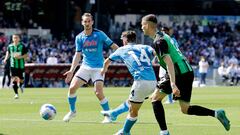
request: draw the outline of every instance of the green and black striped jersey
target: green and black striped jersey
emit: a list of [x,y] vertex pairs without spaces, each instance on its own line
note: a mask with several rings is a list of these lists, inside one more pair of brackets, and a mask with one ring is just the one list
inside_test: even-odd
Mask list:
[[159,64],[165,69],[166,69],[166,64],[163,59],[163,58],[165,55],[169,55],[171,58],[173,62],[175,70],[176,75],[178,75],[193,71],[192,67],[190,65],[185,57],[181,52],[178,47],[174,45],[174,42],[170,36],[166,34],[161,32],[157,32],[155,37],[154,40],[153,47],[155,50],[157,54],[157,56],[159,60]]
[[25,62],[24,58],[19,59],[15,59],[14,56],[14,55],[18,54],[22,55],[27,54],[28,51],[26,47],[21,43],[17,44],[19,45],[9,44],[8,49],[8,50],[10,57],[10,64],[11,68],[24,69],[25,67]]

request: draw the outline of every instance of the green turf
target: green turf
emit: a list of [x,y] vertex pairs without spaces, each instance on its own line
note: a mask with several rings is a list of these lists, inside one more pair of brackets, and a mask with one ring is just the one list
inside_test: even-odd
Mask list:
[[[119,117],[116,123],[112,124],[102,124],[100,123],[103,118],[100,113],[100,108],[99,103],[93,93],[92,88],[82,88],[78,90],[77,110],[79,115],[69,123],[64,123],[62,120],[63,116],[68,112],[68,105],[66,96],[67,94],[67,89],[55,89],[45,88],[39,89],[33,88],[35,89],[25,89],[25,93],[20,95],[20,99],[17,100],[13,99],[13,91],[9,89],[0,89],[0,135],[111,135],[116,132],[121,128],[126,117],[126,113]],[[172,135],[240,135],[240,87],[207,87],[203,88],[194,88],[192,99],[192,104],[196,104],[215,109],[224,108],[231,122],[231,130],[227,132],[217,119],[209,117],[201,117],[189,116],[181,114],[178,103],[171,105],[164,105],[168,127]],[[135,124],[132,130],[132,135],[158,135],[159,129],[153,114],[150,102],[147,100],[142,107],[139,113],[137,124]],[[129,88],[105,88],[105,93],[109,100],[111,108],[115,107],[124,101],[128,96],[129,92]],[[51,121],[44,121],[39,115],[40,106],[45,103],[52,103],[57,109],[57,114],[55,119]]]

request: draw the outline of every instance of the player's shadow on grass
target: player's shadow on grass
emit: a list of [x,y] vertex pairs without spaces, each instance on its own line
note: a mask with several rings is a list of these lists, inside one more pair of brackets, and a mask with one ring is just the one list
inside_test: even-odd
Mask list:
[[6,134],[0,133],[0,135],[8,135]]

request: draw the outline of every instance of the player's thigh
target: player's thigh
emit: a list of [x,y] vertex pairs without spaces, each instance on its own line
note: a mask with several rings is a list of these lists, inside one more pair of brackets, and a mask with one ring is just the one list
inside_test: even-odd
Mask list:
[[129,97],[129,101],[137,103],[142,103],[145,99],[147,97],[151,94],[152,94],[155,89],[156,85],[157,82],[155,81],[134,81],[131,89]]
[[156,87],[154,91],[151,95],[150,98],[152,103],[153,102],[158,101],[162,101],[163,99],[167,94],[163,92],[161,92],[161,90]]
[[103,83],[104,79],[104,75],[101,75],[101,70],[99,69],[93,69],[95,70],[91,70],[91,75],[90,76],[93,83],[95,84],[95,83],[100,81],[101,82],[102,81]]
[[176,84],[178,88],[180,91],[180,93],[181,97],[173,97],[176,99],[182,100],[186,102],[190,102],[191,98],[192,90],[192,85],[194,77],[193,72],[188,72],[190,73],[186,73],[180,76],[176,76]]
[[85,81],[86,84],[88,81],[89,81],[91,73],[91,70],[83,68],[84,67],[80,67],[78,71],[76,72],[75,77],[76,77],[84,81]]
[[74,92],[80,87],[87,82],[85,82],[85,81],[75,76],[74,76],[70,84],[70,88],[69,86],[70,91]]

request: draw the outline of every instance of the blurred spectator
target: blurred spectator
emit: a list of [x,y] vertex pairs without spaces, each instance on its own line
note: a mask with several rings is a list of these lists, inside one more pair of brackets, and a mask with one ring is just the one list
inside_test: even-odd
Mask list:
[[221,62],[221,65],[218,69],[218,73],[222,79],[222,81],[223,83],[227,81],[229,78],[227,72],[227,68],[225,67],[225,63],[223,62]]
[[206,76],[208,71],[209,65],[208,63],[202,55],[200,62],[199,60],[199,67],[200,81],[200,86],[205,86],[206,84]]
[[49,64],[54,65],[52,64],[57,64],[58,63],[58,59],[55,57],[55,53],[53,52],[51,52],[49,57],[47,58],[47,62],[45,63]]
[[238,66],[233,63],[232,63],[228,66],[227,71],[227,73],[230,79],[230,85],[234,85],[234,83],[236,79],[237,70],[236,69],[237,67]]

